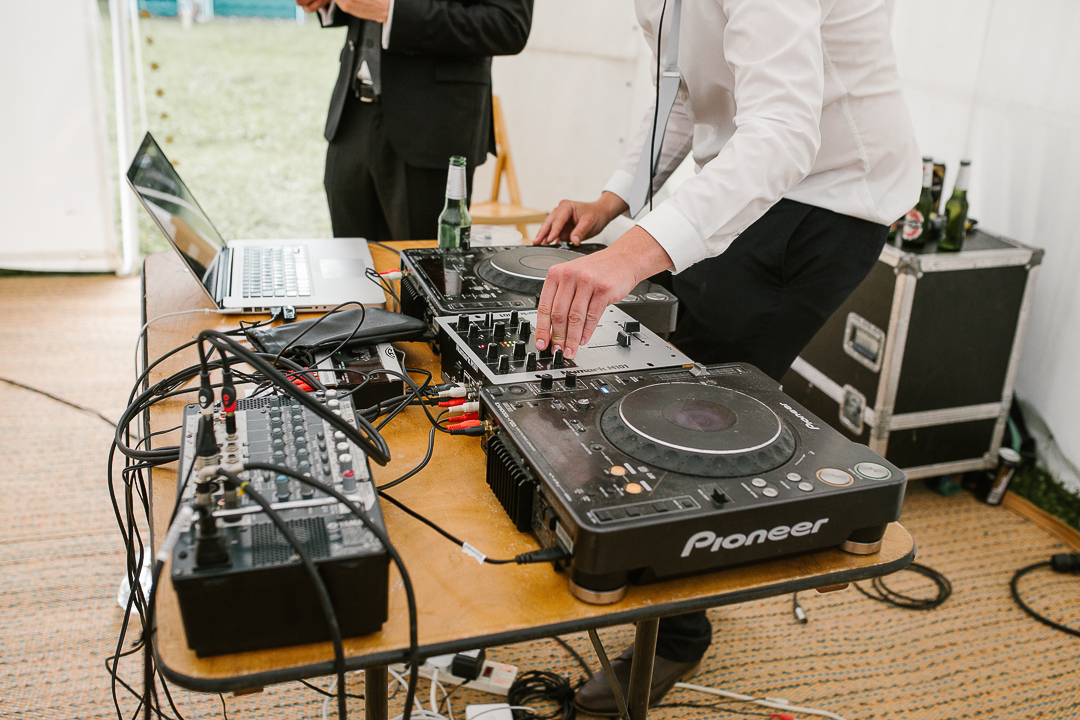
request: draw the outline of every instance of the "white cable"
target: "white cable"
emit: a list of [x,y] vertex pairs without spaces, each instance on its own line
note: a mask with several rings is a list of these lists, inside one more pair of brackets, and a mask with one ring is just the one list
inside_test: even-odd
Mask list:
[[331,684],[327,690],[328,695],[324,699],[322,707],[322,720],[328,720],[329,701],[333,698],[337,683],[337,676],[335,675]]
[[192,696],[190,690],[186,690],[189,702],[190,710],[192,716],[195,720],[199,720],[199,716],[196,712],[195,707]]
[[760,698],[693,684],[678,682],[674,687],[718,696],[742,702],[746,702],[769,708],[783,710],[829,718],[833,720],[845,720],[844,716],[827,711],[797,706],[782,698]]
[[215,314],[225,314],[218,309],[208,308],[201,308],[195,309],[172,312],[160,315],[149,320],[140,328],[137,338],[135,350],[135,362],[136,378],[141,374],[139,352],[140,347],[146,331],[150,325],[159,320],[168,317],[194,313]]
[[439,672],[438,667],[434,667],[431,677],[429,701],[431,710],[433,712],[437,712],[438,705],[436,696],[438,684],[438,676]]

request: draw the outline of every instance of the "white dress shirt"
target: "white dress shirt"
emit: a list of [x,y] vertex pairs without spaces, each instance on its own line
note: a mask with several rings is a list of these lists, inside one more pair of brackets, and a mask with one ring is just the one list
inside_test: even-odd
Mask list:
[[[698,172],[638,223],[667,251],[677,273],[705,258],[723,253],[737,236],[783,197],[889,226],[914,205],[920,194],[921,159],[901,88],[889,31],[889,20],[883,0],[683,0],[678,64],[683,79],[665,134],[655,188],[659,188],[691,149]],[[626,200],[653,114],[650,107],[635,142],[604,189]],[[656,31],[663,0],[636,0],[637,16],[653,54],[658,53]],[[669,24],[665,18],[661,51],[665,51]]]
[[[390,0],[386,21],[382,24],[381,39],[382,50],[388,50],[395,0]],[[325,27],[331,24],[338,9],[335,2],[331,2],[328,6],[317,10],[320,20],[320,24]],[[356,75],[363,83],[369,84],[373,81],[366,61],[362,59]]]

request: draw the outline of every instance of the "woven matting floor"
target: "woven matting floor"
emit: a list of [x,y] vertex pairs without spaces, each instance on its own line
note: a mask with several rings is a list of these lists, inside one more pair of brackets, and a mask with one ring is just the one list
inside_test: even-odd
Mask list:
[[[912,483],[902,520],[916,538],[920,561],[944,573],[954,584],[954,596],[941,608],[926,612],[901,610],[870,601],[852,589],[825,595],[806,593],[799,598],[810,615],[807,625],[794,623],[789,596],[714,610],[715,641],[695,682],[743,693],[784,697],[795,703],[825,709],[848,718],[959,719],[1080,718],[1080,641],[1034,622],[1012,604],[1007,585],[1014,569],[1069,550],[1035,525],[1003,508],[989,508],[964,495],[944,499]],[[105,461],[112,432],[100,419],[5,383],[0,387],[0,718],[114,718],[103,658],[113,650],[121,613],[114,598],[122,571],[121,544],[105,488]],[[138,280],[107,277],[0,277],[0,375],[47,391],[118,418],[132,380],[134,342],[139,323]],[[323,698],[292,682],[243,697],[192,694],[173,688],[178,709],[187,718],[221,717],[223,700],[230,718],[321,718]],[[1027,577],[1022,589],[1032,605],[1061,622],[1080,627],[1079,578],[1038,571]],[[488,649],[491,659],[579,677],[580,671],[556,643],[547,641]],[[743,705],[723,704],[705,708],[661,707],[650,715],[656,718],[734,717],[732,710],[768,718],[768,710]],[[461,690],[451,699],[455,712],[463,718],[466,703],[491,702],[493,696]],[[600,635],[615,653],[632,637],[630,628],[612,628]],[[665,702],[709,704],[709,697],[677,690]],[[926,590],[922,581],[905,573],[891,581],[897,589]],[[594,665],[586,636],[566,637]],[[122,673],[134,682],[139,677],[137,661],[122,665]],[[350,692],[362,693],[362,678],[350,676]],[[134,700],[121,698],[128,717],[136,709]],[[349,711],[362,712],[363,700],[354,700]]]

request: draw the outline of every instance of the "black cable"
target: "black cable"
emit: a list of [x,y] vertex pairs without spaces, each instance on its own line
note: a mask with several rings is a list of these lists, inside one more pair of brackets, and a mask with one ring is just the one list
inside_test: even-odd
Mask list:
[[368,240],[368,245],[375,245],[383,248],[395,254],[396,255],[400,255],[400,251],[385,243],[377,241]]
[[419,464],[409,471],[398,478],[383,485],[377,486],[377,489],[381,491],[392,488],[404,482],[424,469],[431,459],[433,452],[435,433],[435,429],[433,428],[429,431],[428,446],[425,456]]
[[60,403],[81,411],[94,415],[107,423],[115,429],[116,423],[97,410],[80,405],[64,399],[45,391],[4,377],[0,377],[0,381],[16,387],[42,395]]
[[540,700],[556,703],[557,708],[546,714],[535,711],[531,713],[523,710],[511,710],[515,720],[525,720],[529,718],[533,720],[574,720],[576,716],[576,709],[573,704],[574,690],[567,677],[550,672],[533,670],[522,673],[512,682],[507,694],[507,701],[510,706],[525,706],[529,701]]
[[314,480],[293,469],[269,463],[249,463],[244,466],[244,470],[267,470],[274,473],[287,475],[325,494],[333,497],[346,506],[384,546],[398,569],[406,595],[409,621],[409,655],[410,675],[403,720],[410,720],[419,676],[418,670],[420,665],[418,635],[418,613],[414,588],[409,574],[403,560],[384,531],[371,521],[367,514],[350,499],[333,487]]
[[253,488],[250,482],[246,482],[237,475],[219,467],[217,473],[230,481],[248,497],[261,507],[263,511],[286,540],[293,548],[310,576],[329,630],[334,651],[335,661],[335,669],[338,679],[338,715],[341,720],[345,720],[347,716],[345,692],[345,660],[342,635],[335,610],[327,587],[307,550],[289,528],[286,522],[264,497]]
[[592,669],[580,654],[568,643],[559,636],[554,636],[550,638],[564,648],[572,657],[585,673],[588,678],[593,677],[594,673]]
[[[557,561],[565,558],[567,554],[560,546],[549,548],[543,548],[538,550],[520,554],[511,559],[492,559],[484,556],[483,562],[488,564],[499,565],[515,563],[520,564],[528,564]],[[379,496],[385,499],[408,515],[418,520],[458,546],[463,548],[467,545],[475,550],[474,546],[456,537],[419,513],[409,508],[400,501],[381,492]]]
[[[322,695],[328,697],[336,697],[335,693],[329,692],[305,680],[298,680],[297,682]],[[346,697],[356,699],[364,699],[364,695],[359,695],[346,693]]]
[[656,85],[652,131],[650,137],[650,153],[648,173],[649,178],[648,195],[648,202],[651,213],[653,209],[653,187],[655,176],[655,142],[658,119],[661,78],[661,51],[663,22],[666,11],[667,0],[663,1],[662,7],[656,35],[656,72],[655,81]]
[[313,321],[311,325],[306,328],[279,350],[274,359],[274,364],[283,356],[286,351],[330,316],[337,313],[344,307],[350,305],[357,305],[361,310],[361,320],[346,341],[351,340],[354,334],[358,332],[366,316],[366,310],[362,303],[355,301],[347,301],[336,306],[323,315]]
[[220,342],[230,349],[234,354],[263,373],[289,395],[327,421],[337,430],[344,432],[346,436],[356,444],[373,460],[381,465],[386,465],[391,458],[389,449],[385,441],[374,427],[362,416],[356,417],[358,427],[353,427],[341,417],[332,413],[328,409],[292,383],[267,362],[222,333],[214,330],[203,330],[198,336],[200,341],[207,341],[216,346]]
[[222,705],[223,713],[223,720],[228,720],[227,709],[224,697],[222,693],[218,693]]
[[1051,566],[1050,560],[1033,564],[1020,569],[1015,572],[1010,582],[1010,589],[1013,600],[1027,614],[1036,620],[1054,629],[1076,637],[1080,637],[1080,630],[1075,629],[1056,622],[1042,615],[1030,607],[1020,596],[1018,586],[1020,579],[1035,569]]
[[853,583],[854,587],[862,594],[874,600],[907,609],[920,610],[928,610],[938,607],[946,601],[952,594],[952,587],[950,581],[941,573],[926,566],[916,563],[912,563],[903,570],[914,572],[931,580],[937,588],[935,596],[927,598],[920,598],[902,594],[887,587],[881,577],[873,578],[870,591],[866,590],[857,583]]

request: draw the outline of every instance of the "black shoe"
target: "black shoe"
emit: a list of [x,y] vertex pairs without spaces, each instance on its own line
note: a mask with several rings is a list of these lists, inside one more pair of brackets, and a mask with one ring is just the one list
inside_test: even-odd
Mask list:
[[[620,712],[605,673],[601,670],[585,683],[576,691],[573,702],[576,708],[583,713],[605,716],[617,716]],[[652,680],[649,697],[649,707],[656,705],[676,684],[693,676],[700,666],[701,660],[686,662],[669,661],[657,656],[654,660]],[[612,670],[625,698],[629,687],[633,650],[632,646],[611,662]]]

